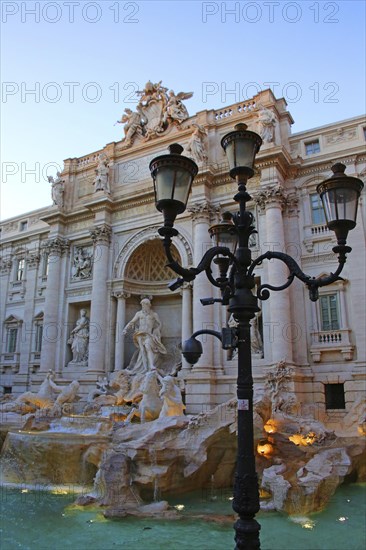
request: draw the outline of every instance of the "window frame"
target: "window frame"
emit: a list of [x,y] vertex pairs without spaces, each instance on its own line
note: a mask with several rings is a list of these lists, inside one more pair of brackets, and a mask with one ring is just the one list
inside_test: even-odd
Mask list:
[[24,281],[25,277],[25,271],[26,263],[25,258],[18,258],[16,262],[15,275],[15,280],[16,282],[20,282]]
[[[305,154],[307,156],[311,156],[320,153],[321,151],[319,138],[314,138],[314,139],[307,141],[304,142]],[[318,149],[319,150],[314,151],[314,145],[317,145]]]
[[[320,323],[321,331],[330,331],[341,330],[342,324],[340,303],[339,292],[327,292],[319,296],[319,303]],[[332,317],[332,308],[330,302],[331,297],[336,297],[336,317],[334,320]],[[323,317],[323,310],[322,303],[326,298],[328,302],[327,308],[328,310],[328,322]],[[327,322],[330,328],[325,328],[326,322]],[[336,322],[337,326],[332,325]]]
[[[312,225],[325,225],[326,223],[326,219],[324,210],[322,202],[320,196],[316,193],[309,193],[310,203],[311,217]],[[319,214],[321,214],[320,218],[322,219],[319,221],[315,219]]]
[[[344,383],[326,383],[324,385],[325,407],[326,410],[346,410]],[[335,387],[336,386],[343,391],[339,393],[338,391],[339,395],[331,395],[331,386]],[[334,406],[340,404],[339,401],[341,401],[341,406]]]
[[[6,353],[12,353],[12,354],[17,352],[18,336],[18,327],[14,326],[7,326],[6,337]],[[11,334],[15,334],[15,338],[11,338]]]

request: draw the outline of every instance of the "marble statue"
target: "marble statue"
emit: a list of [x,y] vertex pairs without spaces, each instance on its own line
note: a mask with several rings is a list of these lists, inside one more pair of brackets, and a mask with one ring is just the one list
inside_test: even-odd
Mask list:
[[70,338],[68,342],[71,346],[71,350],[73,355],[72,363],[80,363],[87,362],[88,358],[89,329],[89,320],[85,309],[80,309],[80,318],[77,320],[75,328],[71,331]]
[[59,207],[63,207],[64,203],[64,186],[65,180],[61,178],[61,172],[57,171],[56,179],[53,178],[53,176],[48,176],[48,180],[51,184],[51,195],[53,202],[53,204]]
[[180,416],[184,414],[185,405],[183,404],[181,392],[178,386],[176,385],[175,380],[172,376],[165,376],[162,380],[162,388],[159,395],[163,400],[163,405],[159,417],[160,418],[168,416]]
[[166,354],[167,350],[161,341],[161,323],[159,317],[151,308],[151,301],[147,298],[141,299],[141,310],[137,312],[133,318],[125,327],[122,333],[125,336],[129,330],[134,329],[133,340],[135,345],[139,351],[136,361],[126,367],[134,373],[145,372],[156,367],[156,363],[157,357],[161,354]]
[[87,279],[91,277],[92,269],[92,253],[89,247],[78,247],[75,252],[73,263],[71,270],[71,275],[73,279],[78,280],[76,279],[82,280]]
[[128,108],[125,109],[120,121],[116,122],[124,124],[124,133],[125,135],[123,140],[125,146],[129,146],[135,136],[141,136],[143,133],[143,126],[144,118],[139,105],[138,104],[136,113]]
[[258,132],[262,138],[265,143],[274,142],[274,131],[275,125],[277,120],[275,114],[271,110],[264,107],[260,105],[259,107],[257,116],[258,116],[257,123],[258,121]]
[[103,154],[98,155],[98,165],[95,170],[96,176],[93,183],[95,186],[95,191],[105,191],[106,193],[110,193],[109,176],[109,163],[108,165],[109,159]]
[[188,142],[186,149],[187,154],[192,157],[195,162],[199,163],[203,163],[207,161],[207,155],[205,146],[204,141],[206,135],[207,137],[207,132],[203,126],[194,124],[195,128]]
[[254,318],[252,318],[250,322],[251,342],[251,349],[252,353],[263,359],[263,343],[258,324],[259,324],[259,313],[257,313]]

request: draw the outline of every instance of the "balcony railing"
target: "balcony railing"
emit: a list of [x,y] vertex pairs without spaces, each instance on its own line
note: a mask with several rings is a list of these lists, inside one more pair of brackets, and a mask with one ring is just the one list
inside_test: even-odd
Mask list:
[[322,354],[331,353],[339,353],[346,360],[352,360],[354,347],[351,342],[350,335],[351,331],[348,329],[337,329],[339,330],[323,331],[311,331],[311,345],[310,352],[312,357],[315,362],[320,362],[322,359]]

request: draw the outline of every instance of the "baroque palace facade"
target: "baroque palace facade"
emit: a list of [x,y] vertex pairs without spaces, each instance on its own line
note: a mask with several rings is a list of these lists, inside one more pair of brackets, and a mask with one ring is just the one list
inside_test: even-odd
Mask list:
[[[270,90],[263,91],[250,100],[219,110],[202,111],[189,117],[183,102],[192,94],[175,94],[158,84],[147,83],[135,113],[126,108],[123,118],[125,137],[83,157],[65,159],[63,172],[51,180],[53,205],[2,222],[1,267],[1,312],[2,346],[0,358],[1,391],[17,395],[29,389],[35,391],[51,368],[61,384],[78,379],[85,397],[100,379],[128,366],[136,348],[131,337],[122,335],[123,328],[140,308],[141,298],[148,297],[161,322],[162,341],[168,352],[165,360],[176,366],[188,413],[197,413],[234,397],[238,357],[222,348],[214,337],[203,340],[204,353],[194,368],[181,359],[179,347],[196,329],[219,329],[230,321],[225,308],[217,303],[203,307],[199,299],[217,295],[203,272],[194,282],[172,292],[167,287],[175,274],[165,267],[166,261],[157,231],[162,224],[162,215],[155,208],[153,187],[149,169],[151,158],[165,153],[169,144],[179,142],[199,166],[186,212],[177,218],[179,237],[175,239],[175,254],[184,266],[195,266],[210,245],[208,228],[219,221],[221,211],[235,211],[235,182],[230,178],[220,139],[239,122],[247,123],[249,129],[260,133],[264,142],[256,160],[256,171],[248,186],[253,201],[248,205],[254,215],[258,232],[251,244],[253,258],[269,249],[288,252],[311,277],[325,274],[336,270],[335,236],[328,230],[316,190],[317,184],[331,175],[330,166],[337,161],[347,165],[346,174],[364,179],[366,171],[365,137],[366,119],[362,116],[291,135],[292,118],[283,99],[276,99]],[[293,388],[300,403],[314,406],[329,427],[336,425],[364,395],[365,365],[365,251],[364,202],[361,198],[357,227],[350,234],[348,243],[352,248],[340,281],[320,289],[320,300],[310,303],[306,287],[297,281],[283,292],[272,292],[269,300],[260,303],[261,311],[253,325],[253,370],[256,389],[262,388],[269,368],[283,362],[293,368]],[[257,283],[285,284],[287,275],[282,262],[271,261],[256,268]],[[85,356],[73,355],[71,332],[80,320],[81,309],[89,321]]]

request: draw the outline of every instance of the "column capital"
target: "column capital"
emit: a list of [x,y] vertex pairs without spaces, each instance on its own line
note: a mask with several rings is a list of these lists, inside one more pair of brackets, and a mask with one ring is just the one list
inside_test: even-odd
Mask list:
[[289,194],[281,184],[275,184],[262,189],[253,194],[253,199],[260,209],[263,210],[274,207],[278,207],[282,209],[286,207],[290,210],[292,210],[297,207],[298,201],[298,197],[294,194]]
[[98,226],[91,230],[90,232],[91,238],[94,244],[102,244],[106,245],[110,244],[112,231],[110,226],[106,224],[105,224]]
[[181,285],[180,290],[180,295],[183,295],[183,292],[190,291],[191,291],[193,287],[193,283],[191,282],[185,282]]
[[112,297],[116,298],[118,300],[122,300],[122,299],[126,300],[126,299],[130,298],[131,294],[126,292],[122,290],[118,291],[112,291]]
[[210,221],[212,217],[219,213],[220,209],[212,206],[208,201],[202,201],[204,202],[199,202],[191,204],[188,210],[192,215],[192,218],[194,222],[201,221]]
[[42,250],[46,251],[47,253],[61,256],[69,250],[70,246],[70,240],[60,237],[56,237],[47,240],[42,246]]

